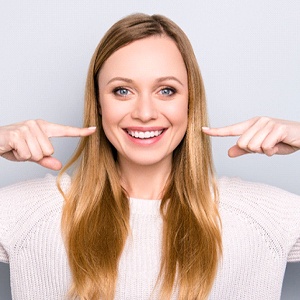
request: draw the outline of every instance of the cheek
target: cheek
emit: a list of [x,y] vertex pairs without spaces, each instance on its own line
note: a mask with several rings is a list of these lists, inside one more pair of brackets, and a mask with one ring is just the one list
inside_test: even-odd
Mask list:
[[103,126],[109,127],[109,126],[117,124],[121,119],[124,111],[121,106],[121,105],[116,104],[114,101],[101,101],[100,103],[102,119]]
[[123,104],[122,106],[120,103],[116,103],[111,99],[108,99],[113,101],[104,101],[100,102],[101,104],[101,110],[102,124],[104,132],[109,141],[115,146],[119,136],[120,132],[120,124],[126,114],[126,109]]
[[106,135],[109,139],[110,140],[113,134],[114,129],[116,126],[118,122],[117,121],[116,115],[112,114],[109,110],[107,111],[104,109],[102,109],[102,123],[103,129]]
[[176,104],[177,105],[171,106],[169,108],[169,115],[173,124],[174,125],[182,127],[182,129],[186,130],[188,119],[188,101],[184,99],[183,100]]
[[107,104],[109,103],[101,101],[100,103],[101,111],[102,123],[103,129],[105,133],[109,140],[110,140],[111,133],[110,135],[111,129],[116,122],[116,115],[114,114],[115,110],[111,110],[113,109]]
[[109,141],[114,147],[115,148],[117,148],[118,145],[116,136],[116,121],[113,116],[114,115],[109,114],[105,109],[102,109],[102,126],[104,133],[106,137]]

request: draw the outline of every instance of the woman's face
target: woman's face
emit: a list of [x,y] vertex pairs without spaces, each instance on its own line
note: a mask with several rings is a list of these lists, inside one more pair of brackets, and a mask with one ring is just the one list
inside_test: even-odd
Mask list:
[[187,73],[183,59],[175,43],[170,38],[163,36],[155,36],[136,41],[120,49],[111,55],[104,64],[98,76],[98,82],[103,129],[108,139],[117,150],[119,162],[123,164],[151,165],[164,162],[171,165],[172,153],[182,139],[187,129],[188,97],[188,86]]

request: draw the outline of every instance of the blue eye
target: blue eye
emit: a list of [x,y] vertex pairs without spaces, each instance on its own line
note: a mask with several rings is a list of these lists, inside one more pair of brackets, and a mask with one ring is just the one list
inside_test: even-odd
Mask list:
[[170,96],[176,93],[176,90],[172,88],[164,88],[160,90],[160,93],[164,96]]
[[114,94],[125,97],[126,96],[128,96],[130,92],[129,91],[128,89],[122,87],[118,87],[114,89],[113,92]]

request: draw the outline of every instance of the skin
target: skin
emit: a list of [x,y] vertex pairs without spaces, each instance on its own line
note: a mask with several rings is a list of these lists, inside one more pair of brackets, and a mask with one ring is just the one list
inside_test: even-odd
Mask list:
[[6,126],[0,127],[0,156],[12,161],[30,161],[35,162],[46,168],[54,170],[59,170],[62,166],[61,162],[52,156],[54,150],[49,138],[54,137],[76,137],[87,136],[95,132],[95,127],[85,128],[79,128],[55,124],[41,120],[31,120]]
[[[186,113],[187,97],[185,89],[187,84],[185,77],[187,72],[182,69],[182,62],[171,40],[164,38],[150,38],[142,41],[133,43],[121,49],[109,58],[99,75],[100,93],[100,103],[102,110],[103,124],[108,137],[118,151],[119,155],[118,163],[122,178],[122,183],[132,197],[152,199],[158,198],[170,171],[171,159],[171,154],[183,136],[186,126]],[[50,140],[51,137],[79,137],[91,135],[95,132],[95,127],[79,128],[55,124],[42,120],[32,120],[0,127],[0,156],[11,161],[31,161],[53,170],[59,170],[63,164],[53,156],[54,150]],[[238,136],[237,143],[229,149],[228,156],[233,157],[251,153],[259,153],[271,156],[275,154],[290,154],[300,149],[300,123],[265,117],[257,117],[240,123],[220,128],[202,128],[204,133],[215,137]],[[127,136],[123,129],[131,126],[143,127],[148,126],[160,126],[168,128],[161,139],[168,141],[165,143],[156,142],[156,145],[131,144],[126,140]],[[160,83],[164,86],[171,86],[176,85],[178,92],[171,100],[165,100]],[[120,95],[116,96],[111,91],[112,83],[128,87],[129,93],[124,97]],[[164,82],[157,83],[157,79],[163,76],[172,76],[179,79],[182,84],[178,84],[174,79]],[[107,82],[116,76],[130,78],[131,82]],[[181,114],[178,118],[172,119],[175,114]],[[172,57],[171,62],[164,60]],[[146,51],[151,52],[143,56]],[[155,61],[160,62],[156,66]]]
[[[95,131],[95,127],[85,128],[80,128],[55,124],[41,120],[30,120],[6,126],[0,126],[0,156],[12,161],[31,161],[39,164],[46,168],[57,170],[61,169],[61,163],[56,158],[52,157],[54,150],[49,138],[52,137],[78,137],[92,135]],[[258,117],[236,124],[220,128],[214,128],[202,127],[203,132],[211,136],[221,137],[232,136],[238,136],[239,138],[236,144],[231,147],[228,152],[230,157],[235,157],[246,154],[253,153],[263,153],[267,152],[269,156],[276,154],[288,154],[296,151],[300,149],[300,122],[295,122],[264,117]],[[272,138],[272,142],[268,145],[266,141],[271,140],[268,136]],[[256,128],[254,132],[251,128],[256,123]],[[270,152],[266,149],[272,149]],[[285,152],[284,149],[290,149]],[[244,143],[239,142],[244,140]],[[268,125],[269,122],[272,126]],[[256,145],[252,142],[255,141]]]
[[225,127],[221,128],[212,128],[202,127],[203,132],[211,136],[225,137],[228,136],[239,136],[237,143],[228,150],[228,155],[231,157],[237,157],[245,154],[254,153],[266,154],[266,155],[271,156],[275,154],[290,154],[300,149],[300,123],[266,117],[256,117],[246,121]]
[[[105,63],[100,72],[98,80],[101,112],[103,127],[106,135],[118,152],[118,165],[122,180],[122,184],[131,197],[150,199],[159,199],[172,165],[172,153],[182,139],[187,129],[188,99],[188,84],[186,68],[181,55],[175,43],[168,37],[159,37],[155,36],[136,41],[120,49],[111,55]],[[155,136],[148,138],[141,138],[133,137],[127,132],[131,131],[144,134],[157,131],[162,132],[160,136]]]

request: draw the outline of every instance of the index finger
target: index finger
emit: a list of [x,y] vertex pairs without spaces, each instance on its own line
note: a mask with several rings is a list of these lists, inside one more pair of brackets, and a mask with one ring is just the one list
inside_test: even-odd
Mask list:
[[240,136],[257,121],[257,118],[254,118],[249,120],[238,123],[232,125],[219,128],[216,128],[202,127],[202,131],[207,134],[211,136],[222,136],[220,137],[229,136]]
[[96,131],[96,127],[81,128],[57,124],[43,121],[39,124],[43,132],[49,137],[81,137],[90,135]]

